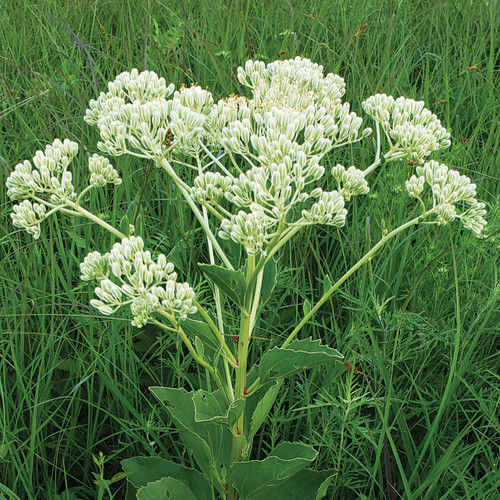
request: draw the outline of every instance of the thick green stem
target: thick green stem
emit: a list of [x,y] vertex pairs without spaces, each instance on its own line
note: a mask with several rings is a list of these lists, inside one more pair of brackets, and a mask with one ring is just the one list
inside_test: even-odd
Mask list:
[[[252,319],[251,310],[256,298],[256,294],[261,292],[254,288],[251,293],[247,293],[247,297],[244,306],[241,311],[240,329],[238,340],[238,366],[236,370],[235,399],[242,399],[246,398],[246,385],[247,365],[249,348],[252,332]],[[230,465],[243,459],[243,453],[245,445],[244,412],[242,412],[233,430],[233,440],[230,461]],[[248,285],[254,273],[255,265],[255,257],[248,257],[247,276]],[[228,496],[228,500],[237,500],[239,494],[232,485],[231,476],[229,473]]]

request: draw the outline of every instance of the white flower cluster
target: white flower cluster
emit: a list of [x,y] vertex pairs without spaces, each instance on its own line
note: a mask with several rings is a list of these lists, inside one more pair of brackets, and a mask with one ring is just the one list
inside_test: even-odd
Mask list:
[[323,156],[333,148],[357,141],[371,133],[371,129],[366,129],[359,135],[362,119],[350,110],[349,102],[342,104],[341,99],[345,91],[345,84],[341,76],[331,74],[323,75],[323,67],[313,63],[309,60],[298,57],[291,60],[273,62],[267,65],[260,61],[247,61],[244,68],[238,68],[238,78],[241,83],[251,88],[253,96],[242,110],[239,117],[222,129],[222,144],[226,150],[232,153],[254,155],[261,164],[280,163],[286,155],[292,156],[301,151],[309,156],[314,155]]
[[[317,224],[326,224],[339,227],[344,225],[347,212],[344,207],[344,197],[339,191],[325,192],[317,186],[325,171],[317,156],[309,158],[301,151],[294,155],[294,160],[289,156],[285,156],[281,162],[252,168],[232,181],[232,187],[225,192],[225,197],[240,210],[237,214],[223,220],[219,234],[224,239],[230,239],[244,246],[249,255],[255,255],[261,251],[266,252],[265,247],[272,239],[279,228]],[[368,191],[359,188],[357,192],[343,188],[347,194],[361,194]],[[365,180],[363,186],[367,185]]]
[[46,217],[46,205],[35,203],[32,204],[29,200],[25,200],[13,207],[14,212],[11,215],[14,226],[19,227],[24,229],[36,239],[40,238],[40,224]]
[[157,311],[163,311],[173,316],[176,321],[182,321],[190,314],[196,313],[197,309],[193,304],[195,294],[192,288],[186,283],[180,283],[176,281],[177,276],[172,263],[167,262],[165,255],[160,254],[155,262],[152,258],[150,252],[144,250],[144,241],[139,237],[131,236],[114,245],[111,251],[103,255],[98,252],[89,253],[81,265],[81,279],[85,281],[95,280],[99,281],[99,286],[94,290],[99,299],[91,299],[91,305],[99,310],[103,315],[110,315],[117,311],[121,306],[129,305],[133,316],[132,324],[140,328],[147,323],[153,313]]
[[[486,220],[482,217],[486,214],[485,204],[477,201],[476,196],[476,185],[472,183],[468,177],[455,170],[451,170],[445,165],[432,160],[416,168],[417,176],[413,175],[406,183],[407,190],[411,197],[420,199],[426,183],[431,188],[434,208],[437,214],[437,221],[439,225],[444,225],[456,218],[460,219],[464,227],[479,235],[486,224]],[[464,207],[461,213],[457,213],[457,204]]]
[[395,99],[384,94],[375,94],[362,103],[363,109],[382,127],[391,145],[390,151],[385,155],[386,159],[393,159],[407,157],[416,161],[421,160],[436,150],[448,148],[451,143],[450,135],[442,125],[437,116],[424,107],[425,102],[401,97]]
[[163,144],[168,128],[167,119],[168,113],[167,98],[174,90],[173,83],[167,87],[164,79],[157,76],[154,72],[146,71],[139,73],[136,68],[129,72],[122,72],[114,81],[109,83],[107,93],[101,93],[97,100],[91,100],[84,119],[87,123],[95,125],[99,128],[102,140],[98,145],[99,149],[113,156],[117,156],[128,152],[129,145],[133,149],[161,154]]
[[140,73],[135,69],[130,72],[119,74],[115,81],[108,83],[108,93],[101,93],[98,99],[90,102],[85,118],[87,122],[99,128],[102,141],[98,143],[99,149],[113,156],[136,152],[149,157],[164,157],[168,152],[194,155],[199,148],[199,142],[203,141],[210,145],[219,141],[220,133],[218,129],[218,114],[222,115],[222,121],[229,119],[225,104],[214,105],[211,93],[196,86],[188,88],[183,87],[175,93],[173,83],[167,87],[164,79],[157,76],[154,72],[146,71]]
[[191,189],[191,194],[198,203],[218,203],[231,188],[232,186],[232,180],[230,177],[224,176],[218,172],[206,172],[196,177],[194,181],[193,186]]
[[364,176],[364,172],[352,166],[347,169],[342,165],[339,164],[332,168],[332,175],[338,183],[339,188],[339,192],[347,202],[353,196],[361,195],[369,193],[369,186]]
[[266,66],[264,62],[250,60],[245,63],[245,67],[239,67],[237,71],[238,80],[244,85],[252,89],[255,104],[257,109],[262,110],[276,108],[288,108],[304,110],[310,106],[327,99],[332,102],[339,102],[345,91],[345,81],[339,76],[331,73],[324,76],[323,71],[323,66],[313,63],[308,59],[298,57],[290,60],[279,60],[271,63]]
[[89,168],[91,175],[90,180],[90,184],[95,187],[103,187],[107,184],[119,185],[122,181],[114,167],[110,164],[108,159],[96,154],[89,158]]
[[[23,200],[20,204],[13,207],[14,211],[12,218],[15,226],[23,228],[36,239],[40,237],[40,224],[49,214],[78,199],[72,181],[72,173],[68,168],[70,163],[78,153],[78,144],[67,139],[62,142],[57,138],[51,145],[47,145],[44,151],[37,151],[31,162],[27,160],[17,165],[6,181],[7,193],[11,200]],[[89,168],[91,173],[90,186],[95,187],[102,187],[108,183],[117,184],[122,183],[117,173],[107,159],[95,154],[89,160]],[[33,200],[35,204],[28,200]]]
[[13,200],[29,198],[46,194],[50,195],[48,201],[54,205],[58,205],[64,202],[67,198],[72,199],[76,197],[72,183],[72,174],[67,169],[69,164],[78,152],[78,145],[67,139],[63,142],[56,138],[52,145],[47,145],[45,151],[37,151],[33,159],[33,165],[27,160],[17,165],[6,182],[8,196]]

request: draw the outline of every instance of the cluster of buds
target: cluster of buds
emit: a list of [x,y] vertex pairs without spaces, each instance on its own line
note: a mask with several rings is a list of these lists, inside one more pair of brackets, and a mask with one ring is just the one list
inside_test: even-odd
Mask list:
[[[346,216],[345,201],[356,195],[365,194],[370,190],[361,170],[351,167],[347,170],[340,164],[331,170],[340,190],[325,192],[318,185],[318,181],[323,177],[325,170],[320,164],[317,157],[307,158],[303,152],[298,152],[294,161],[287,155],[280,164],[272,163],[266,166],[254,167],[235,179],[226,177],[225,198],[241,210],[236,215],[223,219],[219,235],[225,239],[230,239],[243,245],[250,255],[255,255],[261,251],[265,253],[267,244],[273,239],[280,227],[282,231],[288,227],[323,224],[339,227],[344,226]],[[202,174],[194,182],[200,184],[207,174]],[[227,187],[232,179],[232,187]]]
[[214,104],[211,92],[202,89],[196,85],[189,88],[183,87],[174,93],[174,84],[167,86],[164,79],[149,71],[139,72],[136,68],[130,72],[124,72],[108,85],[108,93],[102,93],[97,100],[91,100],[84,119],[87,123],[98,126],[102,140],[97,144],[100,150],[114,156],[126,154],[134,154],[158,159],[170,154],[196,155],[201,143],[205,143],[212,148],[219,147],[221,134],[220,129],[238,116],[231,109],[235,107],[225,101]]
[[424,107],[425,102],[401,97],[395,99],[384,94],[375,94],[362,103],[363,108],[382,128],[391,146],[390,150],[385,156],[386,160],[406,157],[417,161],[429,155],[434,151],[447,148],[451,144],[450,135],[442,125],[437,116]]
[[219,236],[242,244],[250,256],[266,250],[266,246],[276,235],[276,231],[283,231],[288,227],[316,224],[327,224],[339,227],[344,224],[346,215],[345,202],[355,195],[366,194],[369,189],[361,171],[353,167],[347,170],[341,166],[336,167],[339,191],[324,192],[318,184],[326,169],[319,162],[333,148],[357,141],[371,133],[371,129],[360,130],[362,119],[351,112],[348,103],[342,103],[341,99],[345,92],[345,82],[340,76],[331,74],[324,75],[322,66],[313,63],[307,59],[297,58],[292,60],[278,61],[267,65],[260,61],[250,61],[238,69],[238,80],[252,90],[252,98],[233,106],[232,119],[221,131],[224,150],[234,155],[240,155],[251,167],[236,178],[215,179],[212,173],[202,174],[195,179],[195,198],[214,204],[208,186],[237,207],[237,213],[223,218]]
[[[37,151],[31,162],[27,160],[17,165],[8,178],[6,183],[8,196],[13,200],[20,201],[14,208],[12,218],[15,226],[23,228],[36,239],[40,236],[40,224],[50,214],[69,206],[73,206],[77,198],[72,181],[72,173],[68,169],[69,165],[78,152],[78,144],[67,139],[62,142],[57,138],[51,145],[47,145],[44,151]],[[116,170],[110,165],[108,160],[94,153],[89,159],[90,181],[88,189],[95,187],[102,187],[108,184],[120,184],[121,180]]]
[[[433,203],[432,208],[437,215],[437,223],[442,226],[457,218],[461,220],[464,227],[479,235],[486,224],[486,220],[482,217],[486,214],[485,204],[477,201],[476,196],[476,187],[467,176],[461,175],[458,171],[450,169],[445,165],[432,160],[416,168],[417,176],[413,175],[406,183],[406,187],[410,196],[422,200],[422,194],[426,185],[430,187]],[[464,207],[461,212],[457,212],[458,207]]]
[[323,156],[336,147],[358,141],[371,133],[371,129],[367,128],[360,133],[362,119],[350,110],[349,103],[342,103],[341,98],[345,92],[345,82],[339,75],[330,74],[324,75],[322,66],[313,63],[309,60],[298,57],[292,60],[278,61],[266,65],[260,61],[247,61],[244,68],[238,68],[238,80],[252,90],[252,97],[244,108],[245,112],[222,130],[223,139],[222,144],[227,152],[257,158],[260,164],[280,163],[286,155],[292,157],[300,151],[309,156]]
[[91,300],[91,305],[99,310],[103,315],[111,315],[123,306],[129,306],[133,317],[132,324],[138,327],[145,325],[155,312],[164,312],[173,324],[185,319],[187,315],[195,313],[198,309],[192,304],[195,294],[192,288],[186,283],[178,283],[173,264],[167,261],[165,255],[160,254],[155,262],[152,258],[150,252],[144,249],[144,241],[139,237],[131,236],[114,245],[111,251],[103,255],[98,252],[89,253],[81,265],[81,280],[86,281],[97,280],[100,284],[95,290],[96,295],[100,298]]

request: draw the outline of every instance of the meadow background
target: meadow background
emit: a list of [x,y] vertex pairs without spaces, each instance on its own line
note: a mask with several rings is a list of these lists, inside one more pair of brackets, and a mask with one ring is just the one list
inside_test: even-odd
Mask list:
[[[89,250],[107,251],[114,240],[85,221],[53,217],[42,224],[42,237],[37,242],[10,223],[11,202],[6,198],[5,180],[15,165],[58,137],[78,141],[81,153],[74,165],[76,184],[85,177],[85,154],[96,152],[97,132],[82,121],[86,106],[118,73],[134,68],[154,70],[177,86],[198,83],[213,91],[215,98],[243,92],[235,77],[237,67],[249,59],[274,60],[302,55],[347,79],[346,101],[362,116],[361,101],[378,92],[424,100],[451,133],[453,146],[433,157],[473,178],[489,211],[486,237],[480,240],[458,226],[421,228],[397,239],[345,284],[301,334],[318,338],[341,351],[361,374],[342,363],[303,373],[290,380],[255,443],[254,458],[261,458],[280,440],[303,440],[320,451],[315,467],[335,470],[329,499],[496,499],[500,488],[499,377],[500,316],[499,247],[500,212],[499,41],[500,3],[495,0],[306,0],[60,1],[0,0],[0,499],[54,500],[123,498],[125,482],[117,477],[122,459],[138,455],[158,455],[191,465],[190,452],[182,447],[168,419],[148,391],[148,385],[192,385],[194,373],[176,342],[149,326],[137,331],[125,319],[97,317],[89,306],[92,288],[80,282],[78,265]],[[387,231],[409,219],[414,208],[403,187],[413,168],[403,162],[382,167],[370,180],[372,193],[353,204],[351,222],[335,234],[326,228],[311,230],[288,247],[280,262],[282,270],[273,302],[269,304],[254,353],[292,329],[305,301],[320,297],[323,275],[339,276]],[[203,287],[195,264],[204,258],[202,238],[184,204],[170,195],[169,183],[154,166],[136,159],[118,158],[114,162],[126,183],[105,195],[94,194],[90,205],[113,225],[127,212],[139,210],[150,228],[148,246],[168,255],[191,285]],[[372,138],[327,158],[327,163],[366,168],[375,155]]]

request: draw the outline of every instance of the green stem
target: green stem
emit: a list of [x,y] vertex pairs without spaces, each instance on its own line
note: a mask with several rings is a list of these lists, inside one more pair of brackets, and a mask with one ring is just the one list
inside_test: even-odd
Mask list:
[[[224,326],[220,291],[219,287],[214,284],[214,300],[215,302],[219,328],[217,331],[219,332],[218,339],[226,353],[230,355],[230,359],[234,360],[234,365],[236,361],[234,357],[226,344],[224,336]],[[231,376],[229,369],[227,357],[223,357],[224,372],[226,376],[227,391],[231,401],[234,401],[234,394]],[[207,242],[211,266],[215,264],[215,260],[214,255],[212,241],[207,236]],[[202,206],[203,214],[203,218],[207,225],[209,223],[208,219],[207,206]],[[199,174],[203,172],[201,162],[198,153],[196,156]],[[210,154],[207,148],[201,143],[205,150]]]
[[122,233],[116,229],[112,226],[108,224],[98,217],[75,203],[68,200],[66,200],[66,205],[70,207],[81,215],[91,220],[102,227],[116,236],[121,239],[126,238],[126,235]]
[[190,188],[175,172],[168,161],[164,158],[155,159],[160,165],[174,181],[184,197],[203,229],[221,259],[228,269],[234,270],[234,268],[227,257],[225,253],[220,246],[209,226],[199,209],[190,195]]
[[375,160],[364,172],[365,177],[381,164],[381,160],[380,155],[381,147],[380,126],[378,122],[376,122],[377,144],[377,150]]
[[[176,331],[181,339],[183,341],[194,360],[199,364],[208,370],[212,375],[222,393],[228,397],[226,389],[222,383],[216,369],[208,363],[202,359],[189,339],[186,334],[183,330],[180,325],[177,325]],[[165,330],[170,331],[171,329],[153,318],[150,318],[150,322]],[[170,321],[172,321],[172,317],[167,313],[160,311],[158,313],[163,316]]]
[[76,205],[79,206],[82,198],[83,198],[84,195],[92,189],[95,187],[93,185],[89,185],[79,194],[77,199],[75,202]]
[[[238,366],[236,370],[235,399],[242,399],[246,398],[246,381],[249,346],[252,332],[251,317],[250,311],[255,300],[256,289],[253,293],[248,293],[245,302],[244,306],[241,310],[240,330],[238,340]],[[244,413],[243,411],[232,431],[233,439],[229,467],[235,462],[243,460],[244,438]],[[254,274],[255,266],[255,256],[248,257],[247,276],[246,275],[248,285]],[[238,491],[233,487],[230,473],[228,476],[228,500],[238,500]]]
[[[324,293],[320,300],[316,304],[303,318],[281,346],[283,348],[290,344],[300,331],[308,322],[318,310],[341,285],[355,272],[372,258],[378,251],[382,247],[392,238],[402,231],[410,227],[419,223],[422,216],[419,216],[397,228],[385,236],[350,269],[333,285],[332,285],[328,291]],[[430,215],[429,211],[426,215]]]

